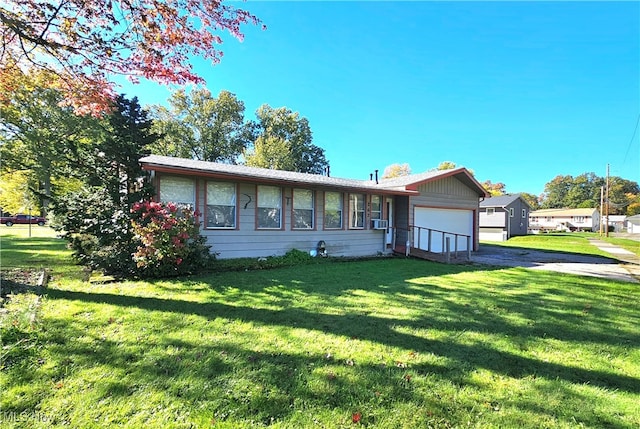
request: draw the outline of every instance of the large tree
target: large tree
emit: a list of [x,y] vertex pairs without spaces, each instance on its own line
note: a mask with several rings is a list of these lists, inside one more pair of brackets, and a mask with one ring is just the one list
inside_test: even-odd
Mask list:
[[482,182],[482,185],[485,190],[492,196],[497,196],[504,195],[506,192],[506,186],[504,183],[500,182],[494,183],[489,180],[485,180],[487,181]]
[[71,108],[62,106],[63,96],[58,90],[48,87],[47,83],[51,76],[49,72],[35,72],[27,75],[17,74],[13,77],[21,84],[10,92],[2,94],[3,101],[0,105],[0,156],[2,160],[1,171],[7,173],[19,171],[29,175],[30,191],[39,195],[40,207],[46,212],[47,200],[56,192],[52,185],[58,180],[80,175],[81,166],[87,162],[85,151],[91,141],[96,139],[100,131],[98,119],[88,117],[81,117],[74,114]]
[[197,159],[197,160],[235,163],[252,138],[249,126],[244,121],[244,103],[233,94],[223,89],[216,98],[205,88],[197,88],[188,92],[179,89],[169,97],[169,108],[158,106],[151,109],[154,119],[154,131],[161,135],[160,139],[149,148],[155,154]]
[[522,192],[520,194],[523,199],[530,205],[532,210],[538,210],[540,207],[539,198],[535,195],[530,193]]
[[544,189],[543,200],[541,205],[543,209],[562,208],[568,207],[566,204],[566,198],[572,185],[573,177],[569,175],[568,176],[558,175],[546,184]]
[[57,221],[56,227],[61,230],[70,242],[76,257],[83,263],[91,267],[104,269],[109,273],[130,275],[136,271],[132,255],[136,248],[132,226],[133,215],[131,211],[133,203],[150,197],[153,193],[152,187],[145,181],[138,159],[148,153],[147,147],[158,137],[151,132],[151,120],[147,118],[147,113],[140,106],[136,98],[130,100],[122,95],[117,98],[111,114],[105,118],[102,124],[106,131],[102,139],[95,142],[87,153],[87,157],[91,159],[91,168],[82,170],[86,180],[81,189],[56,198],[54,205]]
[[0,206],[3,212],[7,212],[12,214],[25,213],[30,209],[35,210],[39,209],[40,205],[34,194],[29,188],[34,186],[29,182],[34,179],[30,171],[14,171],[10,173],[0,173]]
[[107,126],[109,131],[103,140],[96,145],[99,157],[107,161],[102,163],[97,171],[98,177],[102,179],[102,184],[110,193],[113,200],[128,205],[147,195],[148,190],[143,192],[140,180],[144,175],[139,162],[140,157],[150,154],[149,147],[160,137],[152,131],[152,120],[148,117],[148,113],[140,105],[137,98],[127,99],[123,94],[116,99],[114,111],[107,118]]
[[559,175],[546,184],[541,204],[542,208],[562,208],[599,207],[603,199],[606,207],[604,211],[610,214],[621,214],[634,211],[633,203],[640,193],[638,183],[615,176],[609,177],[607,193],[607,179],[592,172],[582,174],[575,177]]
[[18,68],[24,71],[35,69],[53,71],[57,78],[50,82],[65,94],[65,101],[74,106],[78,112],[98,114],[112,107],[111,101],[115,98],[114,84],[108,80],[113,75],[123,75],[134,81],[142,77],[162,83],[202,83],[203,79],[193,72],[190,62],[191,55],[201,56],[215,63],[219,62],[222,54],[218,47],[223,41],[218,33],[226,31],[242,41],[241,25],[248,23],[258,24],[259,20],[247,11],[223,4],[222,0],[114,0],[110,1],[88,0],[5,0],[0,5],[0,83],[11,85],[12,70]]
[[[462,167],[451,161],[443,161],[435,168],[428,170],[431,171],[440,171],[454,169]],[[475,175],[475,173],[472,169],[467,169],[471,175]]]
[[616,176],[612,176],[609,180],[609,196],[608,194],[609,213],[620,214],[634,215],[638,209],[637,202],[640,202],[640,188],[637,182],[635,182]]
[[446,170],[453,169],[457,168],[457,164],[451,161],[442,161],[436,168],[436,170]]
[[385,167],[383,172],[382,179],[386,179],[404,176],[407,176],[411,174],[411,166],[407,163],[401,164],[395,163]]
[[285,107],[273,108],[265,104],[256,111],[257,123],[252,124],[255,134],[254,147],[245,153],[245,159],[246,165],[266,168],[283,168],[290,171],[317,174],[323,174],[326,170],[328,163],[325,157],[324,150],[312,143],[312,133],[307,119]]

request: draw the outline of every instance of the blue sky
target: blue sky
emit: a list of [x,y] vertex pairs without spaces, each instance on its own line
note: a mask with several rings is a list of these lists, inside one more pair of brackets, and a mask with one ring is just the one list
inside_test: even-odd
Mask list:
[[[632,137],[640,112],[640,6],[638,2],[304,2],[249,1],[231,3],[255,13],[267,26],[267,31],[245,26],[245,40],[241,43],[226,34],[221,64],[214,66],[202,59],[194,59],[194,70],[207,80],[207,88],[214,94],[226,88],[244,102],[248,120],[263,102],[275,107],[286,106],[309,120],[316,145],[324,148],[333,176],[367,179],[372,172],[394,163],[408,163],[415,174],[435,167],[444,160],[472,169],[479,181],[505,182],[507,191],[539,194],[555,175],[577,175],[590,171],[604,177],[608,163],[612,174],[640,182],[640,130]],[[121,89],[129,96],[138,96],[142,104],[165,104],[171,89],[145,83]]]

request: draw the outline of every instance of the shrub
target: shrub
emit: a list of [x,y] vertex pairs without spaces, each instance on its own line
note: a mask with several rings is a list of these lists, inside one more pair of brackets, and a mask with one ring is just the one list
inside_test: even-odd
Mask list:
[[209,265],[214,258],[209,253],[209,247],[205,245],[206,239],[199,234],[199,227],[196,214],[189,210],[178,210],[174,204],[165,205],[153,202],[133,203],[131,210],[126,203],[113,201],[106,189],[98,187],[90,187],[61,198],[56,203],[54,228],[62,232],[64,238],[68,239],[76,260],[94,270],[102,270],[105,274],[121,277],[162,277],[193,273]]
[[76,192],[71,193],[57,199],[54,204],[55,217],[52,225],[56,230],[61,232],[63,237],[68,240],[74,256],[79,262],[93,269],[99,269],[108,274],[127,277],[134,276],[136,272],[136,266],[132,256],[138,244],[134,239],[131,229],[131,215],[126,205],[114,202],[105,188],[101,187],[87,187]]
[[291,249],[286,254],[279,256],[272,256],[257,258],[252,258],[248,257],[244,258],[224,259],[216,261],[216,271],[234,271],[257,270],[269,269],[309,264],[325,263],[329,261],[323,258],[313,257],[307,252],[295,249]]
[[199,232],[198,213],[189,209],[181,208],[172,203],[163,204],[155,202],[146,201],[142,203],[135,203],[132,208],[133,217],[132,224],[134,238],[139,244],[133,255],[133,259],[138,269],[138,277],[164,277],[194,273],[210,266],[215,258],[210,252],[210,246],[206,246],[206,240]]

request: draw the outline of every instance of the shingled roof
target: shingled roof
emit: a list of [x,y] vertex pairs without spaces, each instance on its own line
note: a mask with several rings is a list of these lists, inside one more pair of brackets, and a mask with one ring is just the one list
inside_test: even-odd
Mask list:
[[446,170],[434,171],[395,178],[379,180],[379,184],[372,180],[345,179],[320,175],[246,166],[194,160],[190,159],[155,155],[151,155],[140,159],[143,169],[176,174],[197,175],[201,176],[246,181],[259,181],[268,183],[307,186],[314,186],[400,195],[414,195],[418,193],[417,186],[430,181],[447,177],[454,176],[467,185],[478,191],[479,195],[486,196],[484,189],[471,175],[466,169],[460,168],[453,170]]
[[489,198],[487,198],[480,202],[480,208],[491,207],[506,207],[511,204],[516,200],[521,199],[530,207],[529,203],[523,198],[522,199],[520,194],[515,194],[511,195],[506,195],[496,196]]
[[339,178],[320,175],[238,165],[201,161],[190,159],[153,155],[139,159],[143,169],[176,174],[198,175],[202,176],[245,181],[258,181],[270,183],[285,183],[291,185],[328,187],[351,190],[372,191],[389,194],[402,194],[411,195],[417,192],[407,190],[401,186],[384,186],[380,183],[372,181]]

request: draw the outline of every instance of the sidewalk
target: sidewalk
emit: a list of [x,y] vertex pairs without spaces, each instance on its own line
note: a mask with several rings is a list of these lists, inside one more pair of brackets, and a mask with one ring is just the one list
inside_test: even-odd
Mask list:
[[598,239],[591,239],[590,237],[589,242],[603,251],[607,252],[620,261],[620,263],[631,275],[640,280],[640,258],[634,253],[615,245]]

